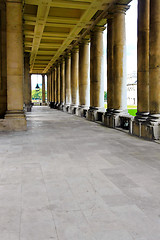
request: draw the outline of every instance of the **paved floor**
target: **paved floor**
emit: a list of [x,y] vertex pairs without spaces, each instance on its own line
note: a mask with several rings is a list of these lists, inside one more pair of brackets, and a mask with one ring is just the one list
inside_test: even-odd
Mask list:
[[121,240],[160,240],[160,145],[152,142],[144,141],[140,139],[132,137],[122,132],[115,130],[103,127],[95,123],[55,110],[51,110],[47,107],[34,107],[32,113],[28,114],[28,131],[19,133],[0,133],[0,240]]

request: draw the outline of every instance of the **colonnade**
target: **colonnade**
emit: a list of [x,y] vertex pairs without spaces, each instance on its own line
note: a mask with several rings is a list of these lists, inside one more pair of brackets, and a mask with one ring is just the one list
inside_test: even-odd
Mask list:
[[[60,87],[60,96],[62,95],[61,86],[57,85],[56,84],[60,76],[65,74],[65,101],[60,102],[60,98],[57,97],[54,101],[50,103],[50,106],[54,108],[61,106],[60,108],[70,113],[74,113],[80,116],[86,116],[88,120],[97,121],[100,113],[104,112],[104,124],[111,127],[120,126],[119,118],[120,114],[127,113],[127,107],[126,60],[126,44],[125,21],[125,14],[129,7],[128,5],[122,5],[116,4],[110,13],[107,17],[108,29],[107,59],[108,69],[107,75],[108,97],[108,108],[105,114],[104,103],[104,45],[103,34],[106,26],[101,25],[97,25],[92,29],[91,33],[81,40],[81,42],[69,52],[57,61],[53,66],[48,75],[48,79],[49,83],[53,72],[57,70],[59,64],[65,64],[65,71],[61,73],[62,69],[55,75],[54,82],[54,86],[58,88]],[[52,88],[52,93],[56,92]]]
[[[138,68],[137,72],[138,98],[137,115],[134,119],[128,114],[127,107],[127,96],[126,51],[125,14],[129,7],[128,5],[116,4],[107,16],[107,110],[104,112],[104,91],[103,74],[104,66],[103,43],[103,36],[104,26],[95,26],[92,30],[89,36],[84,39],[73,50],[63,57],[63,64],[65,64],[65,72],[63,69],[63,77],[65,74],[65,101],[60,101],[62,93],[60,83],[60,98],[51,104],[54,108],[60,104],[61,108],[65,111],[76,114],[80,116],[85,116],[89,120],[95,121],[98,120],[99,113],[103,114],[103,122],[106,126],[115,128],[122,125],[122,118],[128,119],[130,126],[130,133],[142,137],[153,139],[158,139],[160,136],[160,86],[159,74],[160,68],[160,59],[159,55],[160,49],[160,24],[159,22],[160,16],[159,12],[160,8],[160,2],[157,0],[153,1],[147,0],[142,1],[138,1]],[[56,75],[55,82],[57,81],[58,77],[62,75],[60,67],[60,72]],[[52,68],[52,73],[57,67],[56,63]],[[62,64],[62,57],[57,63]]]

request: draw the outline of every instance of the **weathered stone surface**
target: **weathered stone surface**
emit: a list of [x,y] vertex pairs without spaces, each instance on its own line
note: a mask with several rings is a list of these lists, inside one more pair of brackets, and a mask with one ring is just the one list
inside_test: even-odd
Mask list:
[[25,106],[25,110],[30,112],[31,110],[31,76],[29,72],[30,70],[30,66],[29,62],[30,58],[29,59],[30,55],[27,53],[25,53],[24,56],[24,75],[23,90],[24,102]]
[[87,107],[87,109],[90,105],[90,46],[89,39],[83,39],[83,40],[79,46],[79,107]]
[[1,11],[0,20],[1,24],[0,31],[1,36],[0,39],[0,118],[3,118],[7,109],[7,71],[6,46],[6,7],[4,2],[2,0],[0,3],[0,13]]
[[65,102],[65,59],[63,58],[61,59],[60,70],[60,97],[61,107],[63,110],[63,106]]
[[149,32],[150,12],[150,8],[149,10],[150,4],[150,0],[147,0],[143,1],[138,1],[138,35],[137,56],[138,65],[137,74],[137,78],[138,92],[137,90],[138,104],[137,109],[138,113],[136,114],[144,113],[148,113],[149,111]]
[[79,49],[78,47],[74,49],[73,50],[71,56],[71,104],[77,106],[78,106],[79,102]]
[[46,105],[45,104],[45,76],[43,73],[42,78],[42,104]]
[[52,239],[57,240],[104,240],[108,239],[121,240],[154,240],[160,239],[160,227],[159,214],[160,190],[159,186],[160,176],[160,145],[155,143],[132,137],[121,132],[109,128],[105,128],[97,124],[57,110],[52,110],[47,107],[33,107],[32,113],[27,113],[28,125],[28,131],[16,133],[0,133],[0,172],[1,176],[0,185],[0,239],[7,240],[11,239],[18,240],[48,240]]
[[71,103],[71,56],[69,53],[66,57],[65,66],[65,103],[66,105],[70,105]]
[[90,106],[98,109],[99,108],[104,108],[104,47],[103,32],[105,29],[104,27],[96,26],[93,30],[91,34],[90,63]]

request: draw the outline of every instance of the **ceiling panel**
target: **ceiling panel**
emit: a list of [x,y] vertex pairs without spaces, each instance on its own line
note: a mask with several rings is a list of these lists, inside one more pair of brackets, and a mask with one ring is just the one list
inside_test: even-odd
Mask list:
[[[77,41],[80,36],[80,33],[85,33],[86,29],[87,29],[93,25],[93,19],[97,18],[101,12],[108,10],[106,9],[116,0],[24,0],[24,8],[23,12],[24,24],[24,52],[30,52],[30,73],[47,73],[54,63],[60,56],[64,54],[66,49],[68,49],[73,41]],[[129,0],[120,0],[124,3],[129,2]]]

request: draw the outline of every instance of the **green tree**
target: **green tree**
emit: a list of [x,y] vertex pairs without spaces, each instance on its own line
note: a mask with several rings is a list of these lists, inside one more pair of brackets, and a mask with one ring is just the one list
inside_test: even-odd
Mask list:
[[37,90],[39,91],[36,90],[32,90],[32,99],[35,100],[42,100],[42,89]]
[[107,93],[108,92],[104,91],[104,101],[107,101]]

